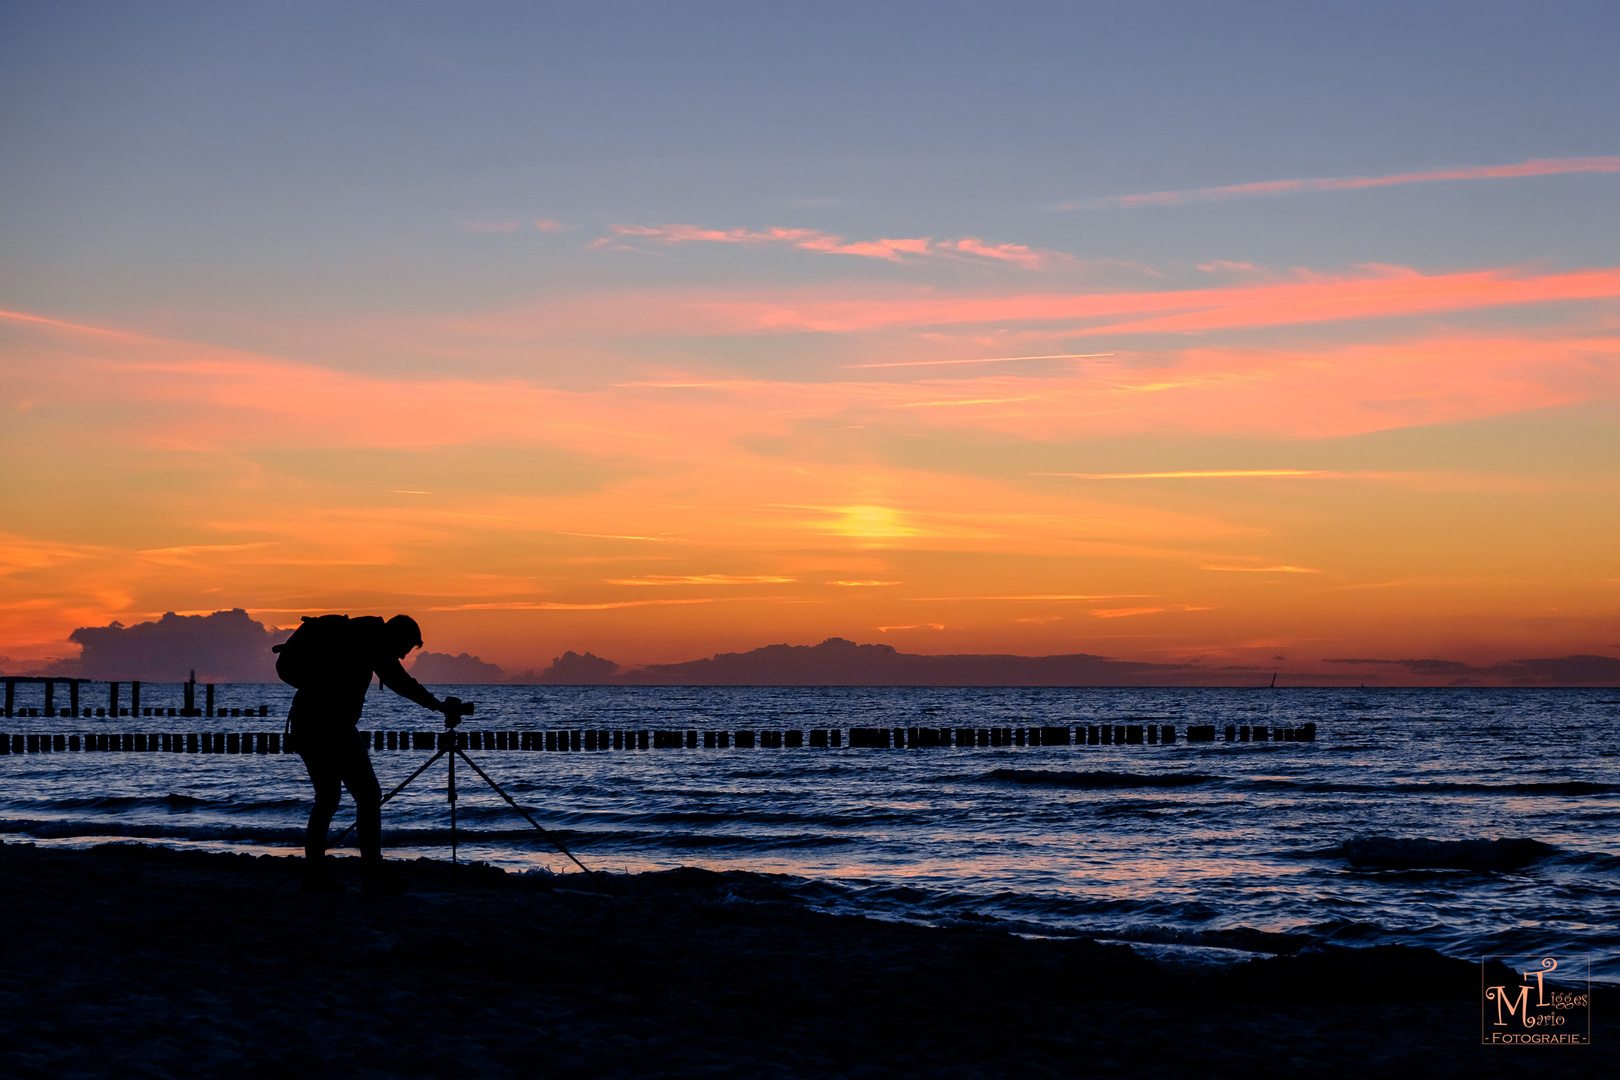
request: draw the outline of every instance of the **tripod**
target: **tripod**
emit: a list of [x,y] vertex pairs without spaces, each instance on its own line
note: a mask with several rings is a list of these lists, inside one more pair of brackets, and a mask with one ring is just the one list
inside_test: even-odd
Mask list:
[[[459,864],[458,850],[456,766],[458,757],[542,836],[601,887],[602,882],[595,872],[586,867],[555,835],[544,828],[502,788],[458,745],[455,730],[463,717],[472,715],[475,704],[451,697],[446,699],[444,718],[445,733],[436,752],[381,800],[381,805],[385,805],[442,758],[447,758],[448,771],[447,796],[450,811],[452,858],[452,875]],[[335,847],[359,824],[357,820],[343,830],[329,845]]]

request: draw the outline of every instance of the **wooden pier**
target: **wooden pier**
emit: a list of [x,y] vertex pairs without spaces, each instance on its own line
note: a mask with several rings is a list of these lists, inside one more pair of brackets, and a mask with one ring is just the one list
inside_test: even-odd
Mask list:
[[[214,684],[203,684],[205,705],[199,709],[196,703],[197,684],[194,677],[181,685],[182,704],[175,706],[142,706],[142,681],[127,682],[29,676],[4,677],[4,717],[83,718],[175,716],[187,718],[248,715],[269,716],[268,706],[263,704],[216,708],[216,689]],[[104,685],[107,689],[107,705],[91,706],[81,702],[81,689],[90,685]],[[43,689],[37,706],[19,705],[18,684],[39,686]],[[56,692],[59,686],[66,687],[68,698],[66,708],[59,705]],[[126,684],[129,689],[128,704],[123,702],[122,689]]]

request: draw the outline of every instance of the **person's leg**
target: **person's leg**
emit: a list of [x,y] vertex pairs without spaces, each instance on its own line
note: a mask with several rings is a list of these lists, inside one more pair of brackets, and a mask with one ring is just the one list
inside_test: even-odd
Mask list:
[[327,877],[324,860],[330,823],[339,805],[341,794],[341,769],[327,746],[318,741],[306,738],[299,740],[299,751],[315,790],[315,800],[307,823],[304,873],[307,883]]
[[381,862],[380,839],[380,819],[381,791],[365,745],[356,733],[346,733],[348,747],[343,756],[341,780],[354,799],[357,813],[357,841],[364,862],[368,867]]
[[349,750],[344,756],[342,780],[356,802],[358,842],[361,850],[365,878],[364,891],[371,894],[396,895],[407,891],[406,882],[387,871],[381,856],[380,833],[381,790],[370,761],[366,744],[350,732],[348,739]]

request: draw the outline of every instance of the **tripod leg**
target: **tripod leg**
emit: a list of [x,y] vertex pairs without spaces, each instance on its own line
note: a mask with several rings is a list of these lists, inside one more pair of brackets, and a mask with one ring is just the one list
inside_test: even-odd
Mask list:
[[417,769],[404,781],[399,784],[382,799],[380,803],[385,804],[406,787],[440,758],[449,753],[449,749],[440,749],[435,755]]
[[459,751],[449,756],[448,769],[448,797],[450,812],[452,848],[452,876],[459,863],[457,836],[457,794],[455,780],[456,761]]
[[457,748],[454,753],[460,757],[498,794],[534,828],[577,866],[600,885],[602,880],[587,867],[550,832],[543,827],[525,810],[520,806],[463,751]]
[[[398,785],[384,797],[379,805],[385,804],[394,797],[444,755],[450,751],[446,749],[441,749],[422,765],[405,780]],[[329,847],[335,847],[358,825],[357,821],[352,823],[347,827],[333,840],[329,842]]]

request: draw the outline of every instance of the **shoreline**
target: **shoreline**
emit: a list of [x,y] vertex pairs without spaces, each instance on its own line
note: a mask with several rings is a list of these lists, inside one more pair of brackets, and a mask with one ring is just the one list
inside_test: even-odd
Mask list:
[[[1597,1075],[1620,988],[1593,987],[1593,1047],[1481,1047],[1478,966],[1420,948],[1327,949],[1212,969],[1152,962],[1125,946],[1077,938],[1025,939],[992,926],[923,927],[737,898],[721,873],[691,869],[601,877],[612,895],[593,894],[584,875],[512,875],[487,867],[404,860],[390,862],[413,886],[402,898],[296,893],[298,859],[113,844],[86,850],[0,845],[0,1017],[0,1056],[10,1076],[213,1075],[477,1076],[946,1077],[1294,1075],[1355,1076],[1424,1072],[1437,1076]],[[358,882],[357,860],[333,859],[338,877]]]

